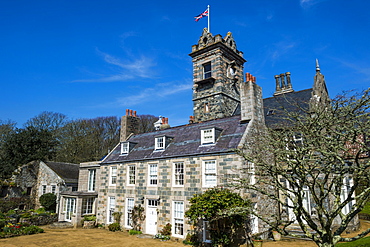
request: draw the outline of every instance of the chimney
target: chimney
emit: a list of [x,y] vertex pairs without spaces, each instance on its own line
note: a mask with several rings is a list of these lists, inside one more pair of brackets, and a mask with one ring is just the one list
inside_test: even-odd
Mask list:
[[121,123],[120,138],[120,142],[126,141],[128,137],[132,134],[138,134],[139,131],[140,119],[136,114],[136,111],[126,109],[126,115],[121,117]]
[[194,116],[190,116],[189,119],[189,124],[193,124],[194,122]]
[[292,89],[291,76],[290,78],[291,73],[290,72],[286,72],[279,75],[276,75],[274,76],[276,85],[276,89],[274,95],[274,96],[286,93],[293,92],[294,90]]
[[250,73],[246,73],[246,81],[241,84],[240,96],[241,104],[241,122],[247,122],[253,119],[260,122],[264,122],[263,107],[262,95],[262,91],[261,87],[256,84],[256,77],[252,76]]
[[159,116],[159,118],[154,124],[155,131],[156,130],[160,130],[161,125],[163,124],[164,120],[162,116]]

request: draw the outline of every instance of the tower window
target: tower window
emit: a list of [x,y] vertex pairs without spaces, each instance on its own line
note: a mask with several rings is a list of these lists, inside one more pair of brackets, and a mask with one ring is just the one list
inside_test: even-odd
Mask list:
[[209,105],[210,104],[206,103],[204,105],[204,112],[206,113],[210,112]]
[[203,70],[204,74],[203,72],[204,78],[202,79],[205,79],[210,78],[212,74],[211,71],[211,63],[207,63],[203,65]]

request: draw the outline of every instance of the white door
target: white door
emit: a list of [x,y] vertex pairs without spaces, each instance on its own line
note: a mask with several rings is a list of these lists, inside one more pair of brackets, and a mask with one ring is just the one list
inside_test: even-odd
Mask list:
[[66,199],[65,197],[65,221],[66,221],[70,222],[72,218],[72,214],[76,212],[76,200],[75,198],[71,198],[67,197]]
[[146,214],[146,233],[149,234],[153,235],[157,234],[157,210],[158,202],[157,200],[149,199],[148,200]]

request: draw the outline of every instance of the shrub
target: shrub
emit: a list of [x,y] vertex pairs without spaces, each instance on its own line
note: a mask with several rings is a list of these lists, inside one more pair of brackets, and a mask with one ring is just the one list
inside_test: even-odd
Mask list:
[[184,241],[183,239],[183,244],[186,245],[199,246],[200,244],[196,235],[194,234],[192,234],[188,233],[185,239]]
[[50,211],[55,211],[56,207],[56,195],[52,193],[48,193],[41,195],[39,199],[40,204],[47,210]]
[[156,234],[154,237],[156,239],[160,239],[161,241],[165,241],[170,240],[170,236],[168,236],[160,234]]
[[113,212],[112,215],[115,221],[115,223],[119,223],[122,215],[122,212]]
[[112,232],[119,231],[121,230],[120,224],[118,223],[113,223],[109,225],[108,226],[109,231],[114,231]]
[[83,220],[86,221],[96,221],[96,216],[94,215],[85,215]]
[[131,229],[130,231],[129,229],[129,235],[138,235],[143,233],[140,231],[135,230]]
[[171,234],[172,225],[169,223],[167,223],[159,233],[162,235],[166,236],[170,236]]
[[38,208],[35,212],[38,214],[45,213],[45,208]]
[[135,205],[131,213],[132,226],[134,230],[140,231],[141,229],[141,225],[142,223],[145,219],[144,208],[139,204],[140,205]]
[[22,229],[22,233],[25,235],[30,235],[39,233],[43,233],[44,231],[43,229],[36,226],[29,226],[27,227],[26,227]]

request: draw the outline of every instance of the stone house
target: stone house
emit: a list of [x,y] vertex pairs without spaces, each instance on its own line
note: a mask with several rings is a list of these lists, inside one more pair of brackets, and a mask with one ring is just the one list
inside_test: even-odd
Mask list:
[[33,161],[18,168],[12,178],[16,185],[14,192],[15,191],[19,191],[10,196],[14,197],[20,197],[29,196],[31,201],[30,208],[37,208],[41,207],[39,200],[40,196],[46,193],[54,193],[57,197],[57,211],[59,206],[59,197],[62,192],[67,191],[77,190],[79,166],[78,164],[55,162]]
[[[83,214],[90,213],[96,214],[98,223],[106,225],[114,222],[112,212],[122,212],[120,225],[127,229],[131,229],[131,211],[136,204],[144,207],[145,219],[142,226],[143,233],[155,235],[169,222],[172,226],[172,237],[185,238],[190,229],[183,214],[189,206],[189,199],[195,194],[216,186],[222,187],[232,178],[238,178],[241,169],[248,165],[234,150],[240,148],[252,133],[253,129],[266,126],[272,126],[281,120],[277,105],[279,97],[290,97],[307,105],[319,102],[325,104],[328,98],[324,77],[317,66],[313,88],[296,92],[293,89],[289,72],[276,76],[276,91],[273,97],[262,100],[262,88],[256,84],[256,78],[247,72],[244,77],[243,65],[246,61],[243,57],[243,53],[237,49],[235,40],[230,32],[224,37],[220,35],[213,36],[205,28],[196,45],[192,46],[193,77],[193,113],[188,124],[171,128],[166,119],[156,122],[156,131],[147,133],[138,134],[139,119],[132,110],[127,110],[121,121],[120,143],[100,162],[81,164],[79,190],[71,193],[64,193],[62,201],[64,210],[60,211],[59,219],[78,224]],[[255,207],[266,212],[277,211],[277,206],[256,196],[252,200]],[[252,224],[252,232],[263,232],[269,228],[264,222],[254,218]],[[203,239],[207,243],[207,225],[204,221]],[[70,217],[66,217],[66,212],[72,212]],[[93,198],[89,203],[85,198]],[[90,207],[89,211],[83,210]]]

